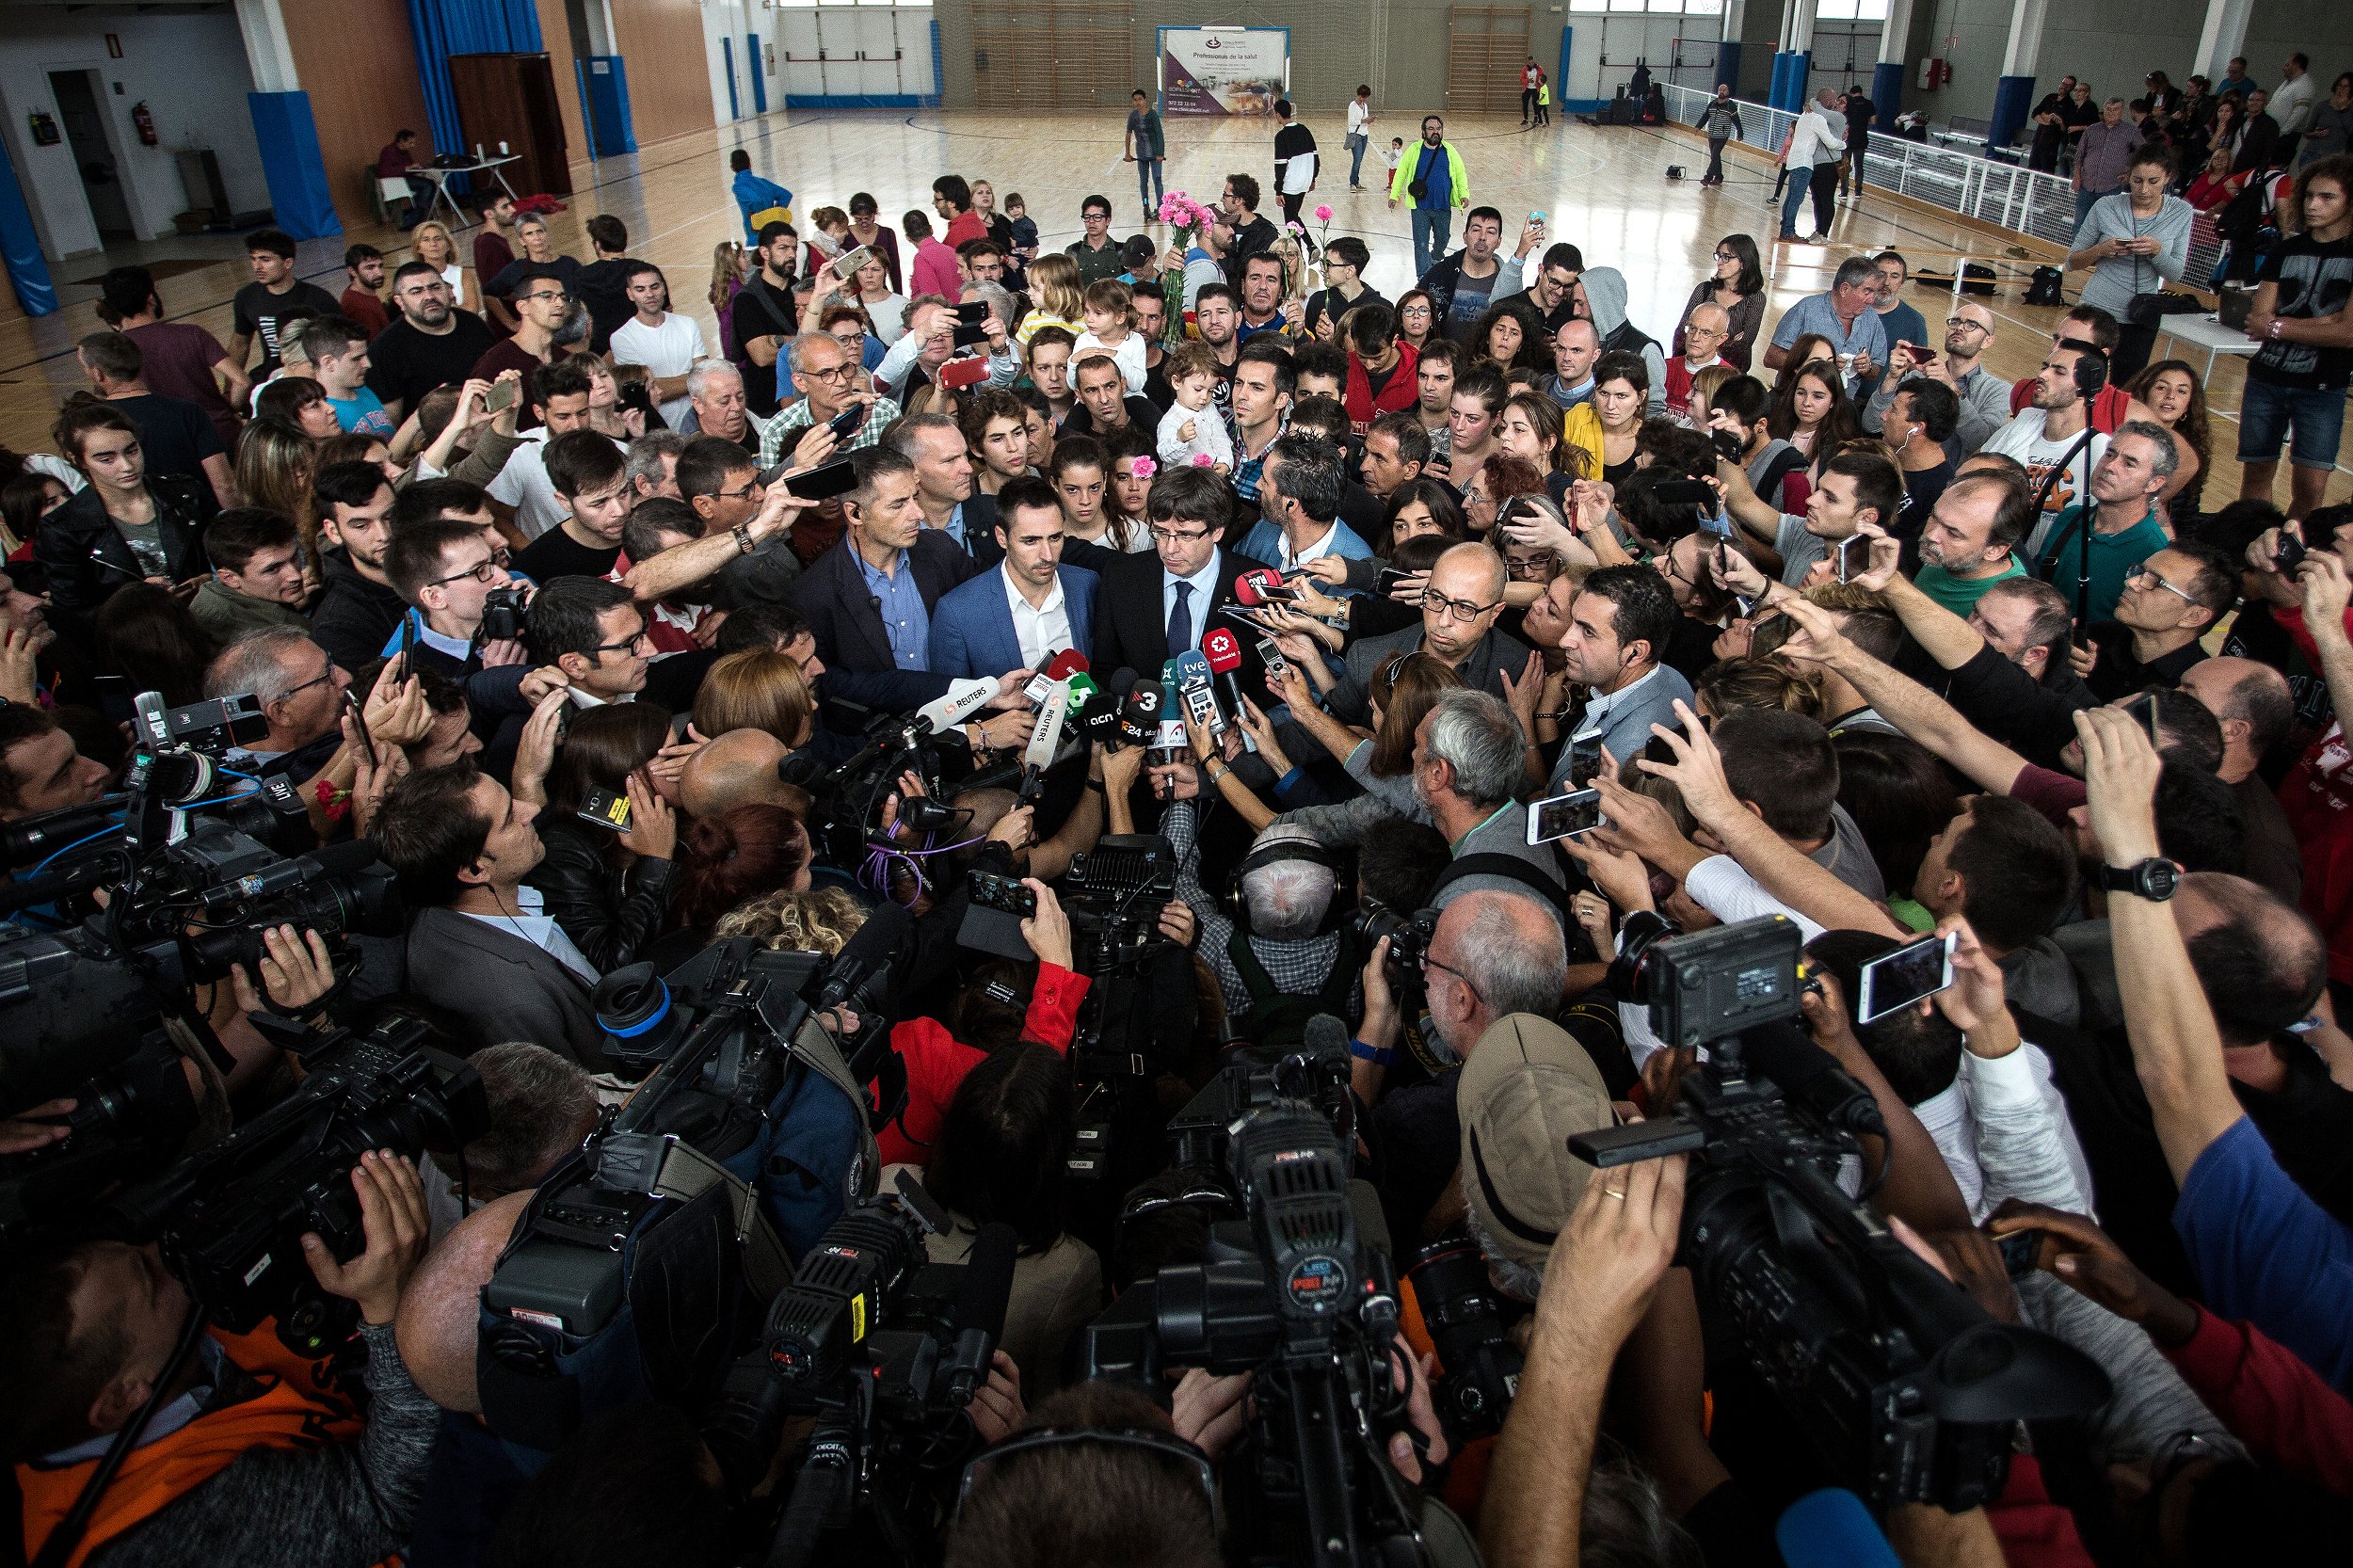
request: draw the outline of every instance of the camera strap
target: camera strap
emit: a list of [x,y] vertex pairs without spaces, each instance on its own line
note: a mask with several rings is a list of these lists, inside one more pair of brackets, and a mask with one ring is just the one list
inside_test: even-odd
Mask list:
[[607,1135],[595,1156],[598,1184],[658,1198],[688,1202],[717,1186],[725,1186],[748,1283],[762,1301],[771,1300],[791,1281],[792,1270],[782,1244],[760,1211],[759,1199],[748,1185],[704,1153],[672,1134],[623,1133]]
[[1438,891],[1458,881],[1473,876],[1497,876],[1521,884],[1556,912],[1566,930],[1577,930],[1564,887],[1543,874],[1532,863],[1517,856],[1494,852],[1484,852],[1457,856],[1433,884],[1430,898],[1433,904]]

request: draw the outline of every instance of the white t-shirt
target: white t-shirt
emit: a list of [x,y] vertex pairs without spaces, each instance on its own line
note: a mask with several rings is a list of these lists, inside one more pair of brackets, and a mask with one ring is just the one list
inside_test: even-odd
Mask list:
[[1315,182],[1318,170],[1319,154],[1314,150],[1291,156],[1285,168],[1284,194],[1300,195],[1310,191]]
[[[2041,488],[2044,479],[2078,441],[2080,433],[2054,441],[2043,437],[2046,410],[2028,407],[1994,432],[1981,450],[2012,457],[2026,467],[2029,494]],[[2039,547],[2047,522],[2067,506],[2089,496],[2090,474],[2108,447],[2108,436],[2095,432],[2089,444],[2068,465],[2067,472],[2051,485],[2027,548],[2029,558]]]
[[1115,348],[1108,345],[1089,329],[1079,336],[1071,353],[1072,385],[1076,386],[1076,368],[1092,352],[1109,352],[1122,373],[1126,395],[1140,395],[1144,392],[1146,376],[1146,346],[1140,332],[1130,330]]
[[[553,491],[545,465],[547,431],[544,426],[521,433],[520,443],[487,489],[493,499],[516,510],[516,526],[530,539],[535,539],[568,517],[568,509]],[[626,452],[626,444],[616,440],[616,448]]]
[[1365,134],[1365,127],[1372,117],[1371,109],[1360,100],[1352,99],[1347,107],[1347,134],[1353,136]]
[[[705,354],[704,340],[695,318],[676,312],[665,312],[660,327],[647,327],[639,316],[633,316],[611,335],[613,361],[643,365],[652,377],[684,376]],[[665,424],[675,430],[690,408],[690,400],[682,393],[675,399],[663,400],[658,407]]]

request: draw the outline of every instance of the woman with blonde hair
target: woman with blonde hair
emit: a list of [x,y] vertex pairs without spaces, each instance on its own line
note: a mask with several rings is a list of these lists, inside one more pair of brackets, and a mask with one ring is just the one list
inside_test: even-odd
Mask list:
[[1782,711],[1800,713],[1819,721],[1825,718],[1821,677],[1778,653],[1721,660],[1705,669],[1695,682],[1694,712],[1710,721],[1742,710]]
[[839,887],[780,889],[752,897],[718,918],[713,930],[714,939],[748,936],[773,950],[837,953],[866,921],[866,908],[853,894]]
[[711,666],[698,690],[693,711],[694,728],[703,736],[714,738],[729,730],[744,728],[763,730],[793,749],[807,744],[813,728],[814,701],[798,661],[774,649],[745,649],[721,658]]
[[319,585],[316,524],[310,495],[311,481],[316,472],[319,442],[276,421],[263,419],[249,423],[240,434],[234,454],[233,477],[243,504],[277,512],[295,520],[301,534],[305,580],[314,587]]
[[461,263],[454,239],[445,226],[434,219],[418,224],[412,234],[412,248],[415,259],[434,266],[450,288],[453,302],[463,309],[478,312],[480,308],[479,295],[471,273]]
[[1016,344],[1026,353],[1033,334],[1048,326],[1059,327],[1070,332],[1074,342],[1084,329],[1084,296],[1077,262],[1064,253],[1052,252],[1039,256],[1029,267],[1032,306],[1014,333]]

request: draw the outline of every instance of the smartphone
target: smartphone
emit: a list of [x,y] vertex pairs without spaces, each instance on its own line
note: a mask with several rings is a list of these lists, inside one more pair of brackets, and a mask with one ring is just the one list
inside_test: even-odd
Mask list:
[[959,349],[977,345],[985,343],[988,337],[984,322],[960,323],[952,329],[952,346]]
[[1600,793],[1596,789],[1584,789],[1530,803],[1527,808],[1526,843],[1532,846],[1588,832],[1601,824]]
[[1861,966],[1855,1021],[1864,1026],[1912,1006],[1952,985],[1952,958],[1959,933],[1923,937]]
[[1728,539],[1733,536],[1733,524],[1727,516],[1720,511],[1712,515],[1702,515],[1698,520],[1698,529],[1721,540]]
[[1910,356],[1915,366],[1923,366],[1934,362],[1937,357],[1934,351],[1919,344],[1904,343],[1899,344]]
[[991,309],[985,299],[957,303],[952,307],[957,322],[964,324],[981,324],[987,320]]
[[1381,569],[1376,581],[1375,593],[1378,597],[1386,598],[1412,574],[1393,567]]
[[1582,789],[1592,784],[1600,773],[1603,760],[1603,731],[1595,728],[1571,737],[1567,777],[1572,786]]
[[1257,646],[1257,650],[1268,676],[1278,678],[1288,669],[1288,663],[1273,641],[1269,638],[1260,640]]
[[843,254],[831,264],[837,276],[846,281],[873,256],[870,247],[860,246]]
[[401,619],[399,638],[395,655],[400,666],[400,680],[405,680],[413,674],[413,649],[422,611],[411,608]]
[[853,463],[845,458],[824,464],[787,479],[785,483],[788,492],[800,499],[820,501],[843,494],[856,488],[857,478]]
[[853,405],[828,422],[827,427],[838,441],[846,440],[860,430],[868,416],[872,405],[862,402]]
[[2283,576],[2293,577],[2307,554],[2307,547],[2300,537],[2282,529],[2276,543],[2274,562],[2275,569]]
[[581,806],[576,814],[583,821],[624,834],[630,831],[632,823],[632,809],[628,795],[603,790],[591,789],[585,792]]
[[1023,918],[1034,917],[1036,911],[1036,893],[1016,878],[975,871],[970,876],[970,897],[973,904]]
[[2031,1228],[2012,1232],[1994,1239],[2008,1274],[2014,1281],[2036,1272],[2044,1232]]
[[343,705],[351,718],[360,745],[372,759],[374,755],[373,740],[365,720],[361,703],[355,690],[346,688],[343,696]]
[[952,359],[941,365],[935,377],[938,386],[951,390],[961,390],[980,384],[988,378],[989,373],[987,362],[983,358],[968,356]]
[[516,404],[520,395],[520,380],[493,382],[487,392],[484,402],[486,411],[494,415]]
[[1719,496],[1713,488],[1702,480],[1684,478],[1662,480],[1652,488],[1654,501],[1662,505],[1693,504],[1716,510]]
[[2153,746],[2163,749],[2154,692],[2145,692],[2121,705],[2122,710],[2141,725]]
[[1871,537],[1856,534],[1840,542],[1836,551],[1835,572],[1837,581],[1844,583],[1869,569]]

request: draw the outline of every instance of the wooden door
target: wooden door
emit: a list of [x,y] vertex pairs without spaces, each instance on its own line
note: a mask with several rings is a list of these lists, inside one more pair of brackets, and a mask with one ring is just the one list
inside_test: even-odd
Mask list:
[[[547,54],[466,54],[448,57],[452,85],[464,137],[463,152],[470,155],[478,145],[486,156],[495,156],[502,141],[518,160],[499,170],[518,195],[568,195],[572,190],[562,109]],[[483,185],[496,186],[487,176],[477,183],[477,198]]]
[[[1449,113],[1518,113],[1520,106],[1520,72],[1529,56],[1530,15],[1529,8],[1456,5],[1449,8],[1449,40],[1446,105]],[[1561,89],[1556,82],[1554,95],[1557,104]]]

